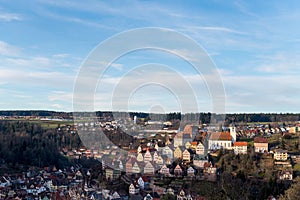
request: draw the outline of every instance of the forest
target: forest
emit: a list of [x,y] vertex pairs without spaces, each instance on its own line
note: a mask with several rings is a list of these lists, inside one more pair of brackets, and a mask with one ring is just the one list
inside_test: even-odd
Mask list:
[[68,164],[68,160],[59,153],[59,150],[65,147],[72,148],[81,147],[81,142],[78,134],[75,134],[63,129],[53,128],[48,128],[42,127],[40,123],[31,123],[24,121],[12,121],[0,120],[0,162],[8,164],[12,166],[21,165],[28,165],[33,166],[42,167],[50,165],[55,165],[59,167],[63,167]]

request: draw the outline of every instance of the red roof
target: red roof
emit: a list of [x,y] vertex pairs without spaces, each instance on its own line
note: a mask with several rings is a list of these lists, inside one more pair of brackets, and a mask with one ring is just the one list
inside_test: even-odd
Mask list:
[[257,137],[255,138],[254,139],[254,143],[268,143],[268,139],[267,138]]
[[186,134],[192,134],[193,129],[191,125],[186,125],[183,131],[185,135]]
[[231,134],[230,136],[230,132],[214,132],[213,134],[212,132],[209,139],[212,140],[224,140],[231,141],[232,139]]
[[247,142],[236,142],[235,141],[234,146],[247,146]]

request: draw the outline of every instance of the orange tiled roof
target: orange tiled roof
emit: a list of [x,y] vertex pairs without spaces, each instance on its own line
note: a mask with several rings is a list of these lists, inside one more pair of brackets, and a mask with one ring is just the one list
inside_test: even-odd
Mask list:
[[235,141],[234,146],[247,146],[247,142],[236,142]]
[[197,142],[191,142],[191,145],[197,145],[199,143]]
[[268,143],[268,139],[267,138],[257,137],[255,138],[254,139],[254,143]]
[[131,149],[127,151],[130,153],[137,153],[137,150],[135,149]]
[[191,125],[186,125],[183,131],[185,134],[192,134],[193,129]]
[[213,134],[212,132],[209,139],[212,140],[224,140],[231,141],[232,139],[231,134],[230,136],[230,132],[214,132]]

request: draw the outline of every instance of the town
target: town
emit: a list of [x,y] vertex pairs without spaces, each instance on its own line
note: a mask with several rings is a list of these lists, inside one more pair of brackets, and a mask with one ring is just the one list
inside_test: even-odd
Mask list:
[[[232,124],[225,126],[202,124],[186,124],[180,127],[177,120],[165,121],[155,121],[142,119],[134,115],[128,122],[106,119],[95,123],[77,122],[73,125],[67,124],[55,128],[57,133],[64,132],[75,134],[82,132],[91,136],[99,131],[105,134],[113,143],[105,145],[105,149],[99,147],[97,141],[86,148],[83,144],[80,148],[60,147],[60,154],[71,160],[95,160],[101,162],[94,167],[80,164],[80,163],[61,169],[55,166],[32,167],[26,171],[18,173],[4,174],[1,179],[0,188],[0,199],[146,199],[175,199],[184,200],[221,198],[227,197],[235,199],[241,195],[255,198],[259,196],[271,199],[277,199],[293,184],[299,183],[300,165],[300,148],[299,144],[300,122],[286,123],[248,123]],[[122,128],[131,134],[124,136]],[[54,121],[44,118],[40,121]],[[257,184],[257,189],[252,185]]]

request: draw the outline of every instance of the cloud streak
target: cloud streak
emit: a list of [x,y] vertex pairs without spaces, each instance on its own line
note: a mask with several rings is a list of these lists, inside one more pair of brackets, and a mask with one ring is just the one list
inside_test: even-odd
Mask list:
[[0,11],[0,21],[8,22],[15,21],[22,21],[23,19],[21,15],[13,13],[1,13]]

